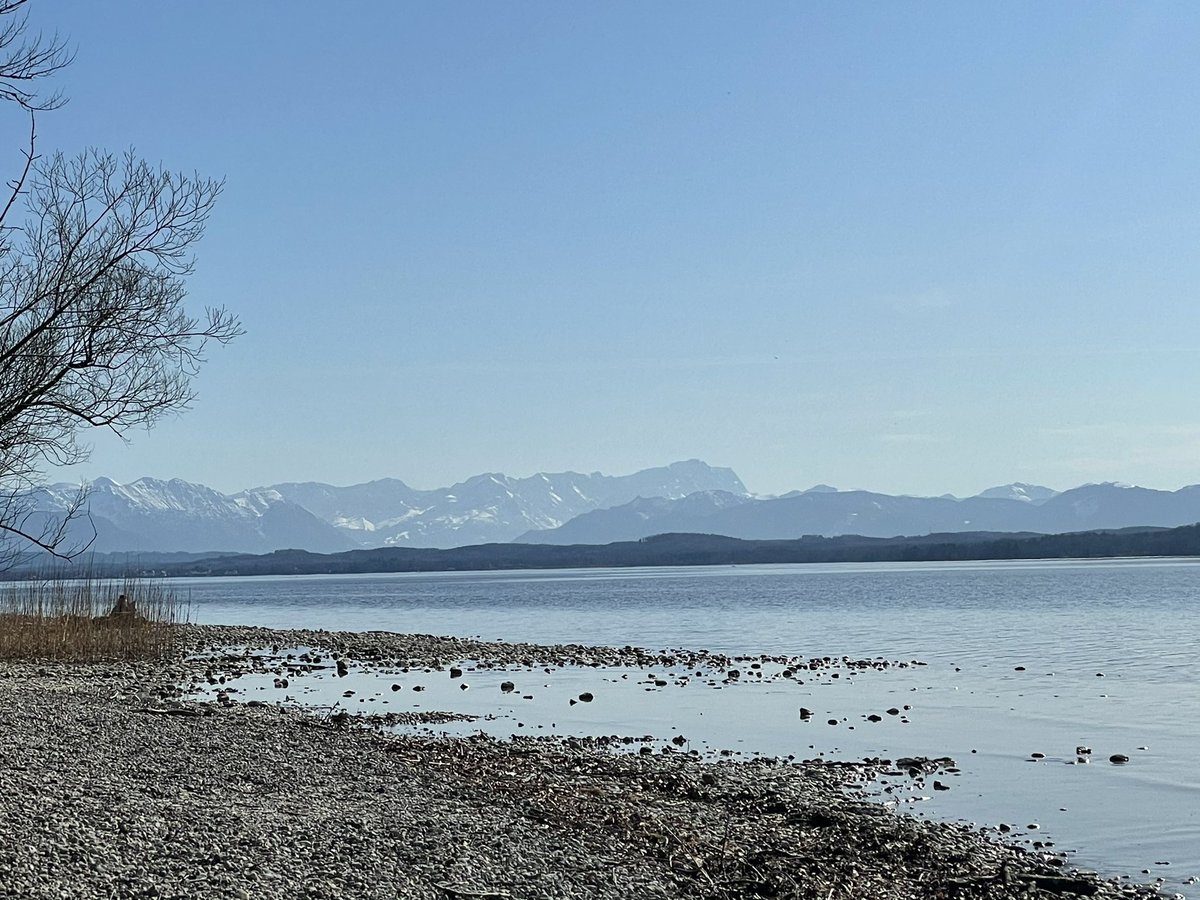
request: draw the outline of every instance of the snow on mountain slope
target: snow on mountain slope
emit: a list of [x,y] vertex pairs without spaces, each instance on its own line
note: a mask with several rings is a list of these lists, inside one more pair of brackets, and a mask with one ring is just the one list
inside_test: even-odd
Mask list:
[[1025,483],[1017,482],[990,488],[976,495],[977,497],[987,499],[1009,499],[1032,503],[1042,503],[1059,494],[1059,492],[1047,487]]
[[[293,548],[324,552],[391,545],[449,547],[488,542],[505,542],[530,529],[554,528],[584,511],[628,501],[639,495],[678,497],[697,489],[720,488],[745,493],[735,473],[694,460],[618,477],[599,474],[545,473],[518,479],[498,473],[483,473],[446,488],[419,491],[394,478],[345,487],[314,483],[286,483],[225,495],[209,487],[176,479],[142,478],[124,485],[103,477],[91,484],[86,516],[73,524],[72,535],[85,544],[95,526],[97,551],[228,551],[257,553]],[[78,493],[77,485],[49,485],[35,495],[40,517],[62,516]]]
[[362,547],[392,546],[450,547],[481,543],[510,541],[525,532],[552,529],[586,511],[626,503],[638,496],[679,498],[699,490],[720,490],[745,495],[745,487],[732,470],[712,467],[696,459],[622,476],[568,472],[535,474],[521,479],[494,472],[477,475],[445,488],[418,491],[393,478],[344,488],[312,483],[275,485],[269,489],[313,512]]
[[[84,540],[95,527],[94,551],[230,551],[259,553],[301,547],[322,552],[335,552],[353,547],[335,528],[273,491],[253,491],[230,497],[205,486],[173,478],[170,482],[146,477],[125,485],[101,477],[91,484],[85,508],[86,515],[72,525],[72,535]],[[75,485],[55,484],[36,493],[37,509],[44,515],[62,515],[79,488]]]
[[[228,551],[257,553],[292,548],[324,552],[383,546],[449,547],[492,542],[600,543],[638,538],[669,531],[703,532],[750,538],[790,538],[808,534],[919,535],[934,532],[983,531],[1059,532],[1134,526],[1173,526],[1200,521],[1200,485],[1167,492],[1114,484],[1087,485],[1060,493],[1021,483],[990,489],[975,497],[899,497],[863,491],[836,491],[823,486],[774,498],[751,497],[735,473],[692,460],[621,476],[568,472],[516,477],[486,472],[445,488],[419,491],[394,478],[345,487],[313,483],[278,484],[228,496],[203,485],[145,478],[124,485],[103,477],[92,484],[85,517],[75,523],[71,536],[86,541],[95,525],[97,551]],[[74,484],[49,485],[35,494],[39,515],[52,518],[68,509],[78,489]]]

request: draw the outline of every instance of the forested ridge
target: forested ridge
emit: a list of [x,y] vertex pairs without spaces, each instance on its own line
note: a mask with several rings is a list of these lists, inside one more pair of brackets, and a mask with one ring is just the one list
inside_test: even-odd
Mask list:
[[298,574],[335,574],[565,568],[875,562],[909,562],[1171,556],[1200,556],[1200,524],[1171,528],[1138,528],[1045,535],[1025,534],[969,533],[886,538],[808,536],[795,540],[744,540],[717,535],[665,534],[641,540],[600,545],[571,545],[486,544],[450,549],[386,548],[322,554],[299,550],[283,550],[261,555],[229,555],[171,563],[147,563],[132,555],[98,564],[104,567],[152,569],[154,574],[173,576],[222,576]]

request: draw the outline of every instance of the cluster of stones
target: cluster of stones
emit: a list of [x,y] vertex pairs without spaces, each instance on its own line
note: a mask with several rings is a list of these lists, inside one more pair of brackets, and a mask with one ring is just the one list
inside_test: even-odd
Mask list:
[[[205,674],[206,662],[160,667],[10,667],[0,675],[0,828],[16,839],[0,842],[0,896],[29,898],[333,898],[441,900],[448,897],[599,898],[683,897],[905,900],[935,896],[1005,900],[1042,896],[1152,897],[1154,891],[1068,871],[1060,856],[1002,845],[966,828],[897,816],[863,797],[858,786],[884,765],[789,761],[705,762],[685,753],[615,754],[581,740],[416,737],[387,733],[275,706],[206,704],[206,716],[175,685]],[[895,760],[922,770],[945,761]],[[438,656],[410,656],[415,665],[450,656],[439,649]]]

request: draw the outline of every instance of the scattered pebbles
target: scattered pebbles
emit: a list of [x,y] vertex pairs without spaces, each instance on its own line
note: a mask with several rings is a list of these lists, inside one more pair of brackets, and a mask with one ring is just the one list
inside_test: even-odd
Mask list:
[[[762,759],[744,762],[705,762],[683,753],[616,753],[583,739],[442,738],[386,733],[343,711],[322,718],[279,706],[190,701],[176,686],[205,671],[204,661],[156,666],[0,666],[0,830],[0,898],[144,898],[526,898],[762,897],[811,898],[1018,898],[1050,896],[1151,897],[1153,891],[1071,871],[1057,855],[1003,845],[961,826],[896,815],[863,797],[861,785],[878,774],[881,765]],[[644,651],[479,643],[423,636],[286,633],[206,626],[183,629],[189,648],[239,645],[322,647],[320,665],[383,659],[436,668],[449,659],[615,664],[619,658],[654,658]],[[929,772],[952,761],[898,760]]]

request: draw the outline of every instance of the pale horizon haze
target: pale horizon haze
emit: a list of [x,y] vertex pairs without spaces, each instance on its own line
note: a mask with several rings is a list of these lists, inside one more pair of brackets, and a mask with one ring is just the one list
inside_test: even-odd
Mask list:
[[[691,457],[734,469],[753,493],[779,493],[820,483],[892,493],[968,495],[1011,480],[1065,487],[1111,480],[1169,489],[1200,481],[1200,53],[1200,7],[1182,3],[651,4],[206,2],[31,0],[31,26],[66,36],[77,58],[55,81],[70,103],[38,119],[40,153],[102,147],[227,182],[198,250],[190,308],[225,305],[242,319],[246,335],[209,353],[192,410],[122,442],[96,434],[90,463],[47,473],[50,480],[180,478],[229,492],[288,480],[349,484],[390,476],[430,489],[482,472],[597,471],[616,475]],[[27,125],[16,108],[0,109],[0,175],[17,175]]]

